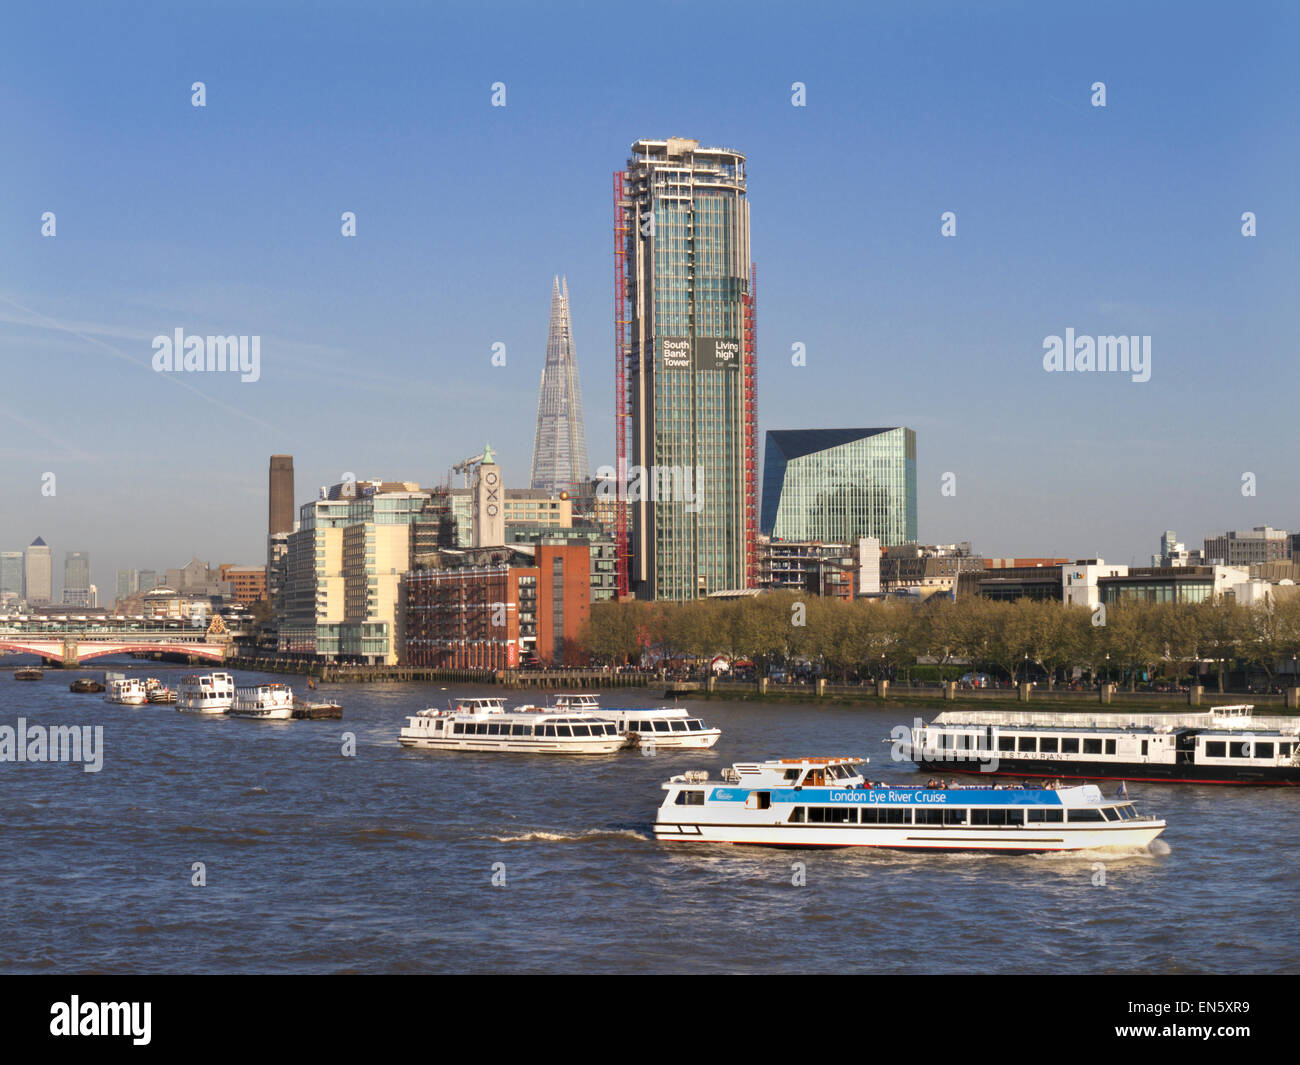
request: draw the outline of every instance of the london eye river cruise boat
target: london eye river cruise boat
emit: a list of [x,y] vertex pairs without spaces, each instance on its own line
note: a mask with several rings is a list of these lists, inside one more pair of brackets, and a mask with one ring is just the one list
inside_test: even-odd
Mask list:
[[178,711],[212,714],[223,714],[232,708],[235,694],[234,676],[224,671],[209,674],[184,676],[180,682],[176,707]]
[[923,770],[1064,779],[1114,779],[1215,784],[1300,785],[1300,726],[1294,718],[1253,717],[1253,705],[1234,705],[1187,713],[1048,713],[957,710],[943,712],[927,727],[918,722],[902,752]]
[[449,709],[429,708],[412,715],[398,737],[403,746],[428,749],[553,754],[606,754],[619,750],[627,741],[612,721],[577,711],[555,711],[533,707],[505,710],[502,698],[467,698],[455,701]]
[[712,747],[721,735],[721,729],[709,727],[682,707],[636,708],[599,707],[599,696],[592,694],[558,695],[555,700],[555,712],[579,710],[613,721],[627,738],[628,745],[650,748],[672,748],[703,749]]
[[1095,785],[1039,790],[985,786],[939,788],[890,786],[865,780],[858,770],[861,758],[818,757],[735,764],[714,781],[702,770],[675,776],[663,785],[666,794],[653,827],[656,839],[680,842],[755,844],[791,847],[874,847],[928,851],[1053,852],[1143,848],[1165,829],[1165,822],[1140,815],[1128,800],[1105,801]]

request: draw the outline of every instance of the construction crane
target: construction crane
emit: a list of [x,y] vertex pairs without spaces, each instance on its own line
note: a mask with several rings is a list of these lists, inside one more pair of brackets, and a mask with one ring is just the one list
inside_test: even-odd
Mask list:
[[483,453],[466,459],[452,467],[449,483],[454,479],[454,474],[459,473],[463,475],[466,489],[470,486],[470,473],[474,468],[483,463],[494,463],[494,455],[489,443],[485,448]]

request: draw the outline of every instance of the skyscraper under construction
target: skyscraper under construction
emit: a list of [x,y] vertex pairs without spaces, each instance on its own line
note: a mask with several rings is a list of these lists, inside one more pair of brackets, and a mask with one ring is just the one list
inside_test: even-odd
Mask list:
[[695,139],[637,140],[625,170],[614,175],[615,216],[616,436],[619,463],[631,468],[632,498],[618,510],[619,590],[647,599],[689,599],[716,591],[752,587],[756,581],[757,443],[755,302],[745,156],[729,149],[701,148]]
[[572,333],[567,282],[557,277],[554,282],[545,362],[541,381],[532,467],[531,487],[554,493],[585,484],[590,476],[580,388]]

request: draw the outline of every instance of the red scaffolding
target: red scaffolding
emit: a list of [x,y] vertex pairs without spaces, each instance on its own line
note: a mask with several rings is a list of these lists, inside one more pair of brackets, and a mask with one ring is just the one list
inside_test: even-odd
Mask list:
[[624,597],[629,593],[629,573],[630,539],[626,498],[627,458],[627,442],[630,413],[628,390],[628,373],[630,318],[627,297],[627,246],[630,230],[624,186],[627,173],[618,170],[613,177],[615,277],[614,312],[615,338],[615,407],[616,467],[615,539],[617,596]]
[[744,297],[744,379],[743,426],[745,513],[745,559],[746,587],[752,588],[758,585],[757,530],[757,474],[758,454],[757,421],[756,322],[757,277],[756,264],[752,263],[749,290]]

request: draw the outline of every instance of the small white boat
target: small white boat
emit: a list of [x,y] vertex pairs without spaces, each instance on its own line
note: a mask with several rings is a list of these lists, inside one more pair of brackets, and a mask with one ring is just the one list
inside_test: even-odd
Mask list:
[[109,681],[108,692],[105,697],[106,702],[123,705],[144,705],[147,701],[148,695],[144,682],[137,678],[114,678]]
[[1165,821],[1139,814],[1127,797],[1105,801],[1096,785],[1037,790],[990,786],[936,788],[911,786],[895,787],[865,780],[858,769],[861,758],[817,757],[734,764],[715,782],[702,770],[675,776],[662,785],[667,794],[657,813],[653,834],[659,840],[801,847],[872,847],[896,849],[1006,852],[1019,853],[1141,849],[1165,830]]
[[612,721],[578,711],[560,712],[534,707],[506,710],[502,698],[469,698],[455,701],[449,709],[429,708],[411,716],[398,737],[402,746],[440,750],[580,755],[613,753],[625,745],[626,740]]
[[234,716],[266,720],[286,720],[292,717],[294,702],[293,692],[289,686],[278,683],[265,684],[237,688],[232,706],[229,713]]
[[597,715],[615,722],[620,732],[625,734],[629,746],[638,746],[647,750],[660,749],[708,749],[720,739],[721,729],[709,727],[683,707],[633,708],[613,707],[601,708],[596,694],[557,695],[553,712],[570,712],[576,710]]
[[209,714],[224,714],[232,708],[235,694],[234,676],[225,672],[218,673],[189,675],[182,677],[179,687],[176,707],[178,711]]

